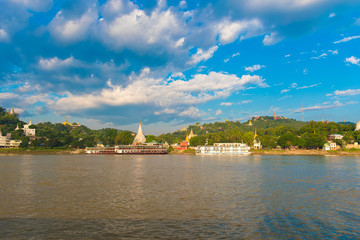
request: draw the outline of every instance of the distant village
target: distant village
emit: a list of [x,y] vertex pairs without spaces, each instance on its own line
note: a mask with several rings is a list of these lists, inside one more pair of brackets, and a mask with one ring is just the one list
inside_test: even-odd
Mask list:
[[[79,145],[76,147],[111,147],[109,143],[115,145],[120,143],[130,145],[162,145],[163,147],[177,151],[185,151],[188,149],[193,149],[198,146],[214,146],[222,142],[227,143],[242,143],[252,149],[282,149],[315,148],[327,151],[346,149],[360,149],[359,144],[360,134],[356,133],[360,130],[360,121],[355,125],[346,127],[340,123],[332,123],[328,121],[316,122],[312,121],[308,123],[302,122],[298,133],[292,128],[288,126],[283,126],[281,120],[286,124],[300,124],[300,122],[295,120],[291,120],[285,117],[279,117],[274,113],[273,117],[265,116],[256,116],[244,123],[234,122],[227,119],[224,123],[202,124],[198,123],[169,134],[162,134],[156,137],[151,135],[146,137],[144,136],[140,122],[137,134],[127,131],[115,131],[109,138],[105,138],[105,143],[95,139],[91,139],[87,141],[82,140],[90,137],[88,132],[80,131],[83,137],[76,138],[72,136],[72,143],[69,139],[68,147],[75,147],[77,141],[83,141],[83,145]],[[45,142],[41,145],[46,147],[46,142],[51,140],[49,136],[44,136],[44,129],[39,137],[37,134],[37,127],[31,122],[22,124],[17,123],[13,131],[18,137],[14,137],[10,132],[3,134],[1,128],[6,125],[0,125],[0,144],[0,148],[17,148],[22,147],[22,141],[20,135],[28,140],[27,146],[35,146],[32,141]],[[336,132],[326,135],[326,142],[323,138],[320,147],[318,143],[309,146],[309,138],[317,136],[316,131],[324,133],[327,125],[344,126],[342,132]],[[69,124],[67,117],[61,125],[65,127],[70,134],[76,132],[74,128],[82,128],[86,130],[86,127],[78,123]],[[19,114],[15,112],[14,107],[2,115],[18,118]],[[267,121],[275,126],[269,127],[264,125]],[[126,142],[122,137],[118,137],[127,134]],[[357,134],[348,134],[350,129]],[[265,127],[257,124],[261,122]],[[112,140],[106,141],[110,138],[115,138]]]

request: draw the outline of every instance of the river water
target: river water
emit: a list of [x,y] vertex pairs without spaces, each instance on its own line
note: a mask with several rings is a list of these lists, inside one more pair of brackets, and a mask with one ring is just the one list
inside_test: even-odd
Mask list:
[[0,160],[0,239],[7,239],[316,239],[360,239],[360,157],[293,156],[249,156],[245,157],[168,155],[163,156],[47,155],[1,155]]

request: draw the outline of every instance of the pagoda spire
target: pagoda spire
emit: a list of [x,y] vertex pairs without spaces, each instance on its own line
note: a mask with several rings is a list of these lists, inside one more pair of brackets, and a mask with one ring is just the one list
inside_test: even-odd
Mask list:
[[142,144],[146,142],[146,138],[143,133],[141,124],[141,120],[139,123],[139,126],[138,131],[134,139],[133,144],[137,144],[138,143]]

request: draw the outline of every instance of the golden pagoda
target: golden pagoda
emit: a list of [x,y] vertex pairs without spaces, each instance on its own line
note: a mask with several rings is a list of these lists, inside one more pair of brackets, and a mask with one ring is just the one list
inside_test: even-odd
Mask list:
[[255,128],[254,140],[257,136],[258,137],[256,130]]
[[68,121],[66,116],[66,119],[64,123],[62,124],[64,125],[67,126],[65,125],[71,126],[71,125]]
[[277,120],[277,117],[275,111],[273,116],[274,120]]
[[251,126],[253,125],[251,120],[250,120],[248,125]]
[[187,133],[185,141],[189,142],[190,141],[189,136]]
[[227,117],[225,122],[228,122],[228,118]]

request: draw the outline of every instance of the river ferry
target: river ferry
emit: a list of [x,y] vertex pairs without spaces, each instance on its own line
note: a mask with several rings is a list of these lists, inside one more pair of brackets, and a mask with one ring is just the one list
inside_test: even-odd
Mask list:
[[84,151],[88,154],[139,154],[166,154],[168,153],[167,149],[168,148],[161,144],[157,145],[120,145],[113,147],[87,147]]
[[250,151],[249,153],[250,147],[246,145],[248,144],[240,143],[214,143],[214,145],[212,146],[200,146],[196,147],[196,155],[250,155],[251,153]]

